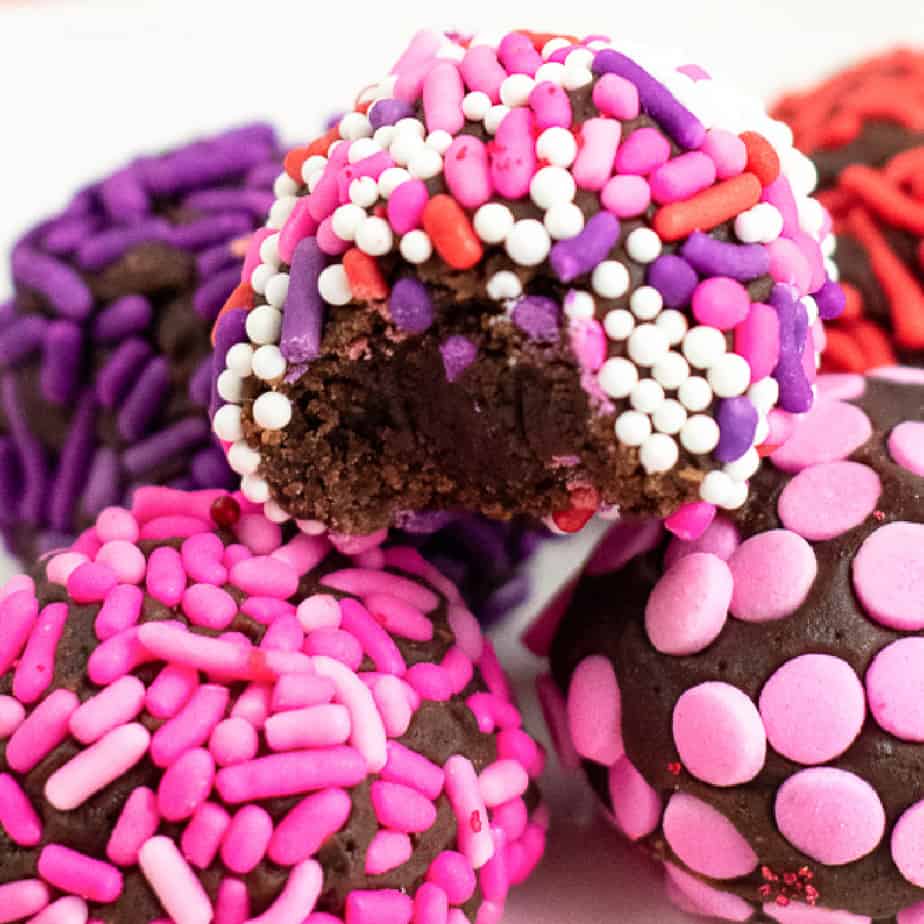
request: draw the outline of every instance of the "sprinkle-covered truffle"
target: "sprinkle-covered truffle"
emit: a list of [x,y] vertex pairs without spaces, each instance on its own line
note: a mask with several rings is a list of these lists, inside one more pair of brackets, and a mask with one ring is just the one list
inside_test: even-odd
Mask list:
[[818,402],[756,479],[753,498],[737,516],[722,514],[693,542],[668,536],[659,523],[615,526],[576,585],[528,634],[533,649],[551,653],[552,673],[539,686],[563,762],[583,769],[617,827],[665,862],[669,892],[685,909],[724,920],[859,924],[914,924],[924,915],[924,875],[920,860],[921,703],[924,614],[924,373],[895,366],[865,379],[858,375],[821,376]]
[[[513,32],[499,38],[420,32],[387,77],[366,90],[332,131],[286,157],[287,183],[252,246],[242,281],[218,322],[218,362],[229,396],[213,420],[249,500],[269,503],[271,517],[321,521],[343,532],[368,533],[393,523],[398,511],[467,509],[502,518],[524,513],[575,531],[597,511],[680,515],[671,527],[688,533],[700,502],[730,510],[743,505],[758,448],[768,449],[779,429],[775,416],[809,410],[822,320],[840,312],[839,297],[821,248],[829,229],[813,199],[814,170],[792,146],[789,130],[700,70],[617,46],[604,39]],[[252,361],[265,350],[280,361],[265,375]]]
[[924,365],[924,181],[924,52],[902,48],[865,60],[836,74],[816,87],[781,98],[774,114],[792,125],[796,144],[812,157],[819,173],[819,199],[833,215],[846,308],[842,317],[830,330],[824,363],[830,370],[856,372],[899,361],[917,366]]
[[534,784],[544,762],[540,748],[526,733],[493,650],[453,585],[413,549],[283,530],[238,495],[148,487],[137,490],[132,509],[105,508],[71,548],[39,561],[33,575],[13,578],[0,598],[0,908],[3,921],[43,914],[63,922],[208,924],[211,920],[284,924],[407,924],[421,922],[492,924],[500,919],[508,889],[528,876],[543,852],[546,821]]
[[212,395],[209,330],[222,305],[238,283],[249,236],[262,223],[272,202],[279,146],[273,129],[256,123],[195,142],[160,155],[141,157],[76,194],[65,209],[28,232],[13,248],[11,270],[16,294],[0,311],[0,518],[9,550],[23,558],[68,543],[107,506],[122,502],[135,483],[168,483],[182,488],[230,487],[231,471],[210,433],[207,411]]

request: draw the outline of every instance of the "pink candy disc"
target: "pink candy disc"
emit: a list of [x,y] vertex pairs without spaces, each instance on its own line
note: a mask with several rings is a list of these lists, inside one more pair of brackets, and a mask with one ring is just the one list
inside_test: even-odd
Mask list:
[[650,835],[657,827],[660,819],[663,806],[660,798],[656,792],[644,779],[628,758],[622,757],[609,771],[609,791],[614,821],[625,836],[634,841]]
[[906,421],[895,427],[889,437],[888,444],[889,451],[895,462],[914,474],[924,476],[924,422],[918,421]]
[[919,369],[909,366],[884,366],[868,372],[869,376],[903,384],[915,384],[924,385],[924,369]]
[[675,537],[671,540],[665,553],[664,564],[665,570],[669,569],[684,556],[699,552],[710,553],[727,562],[740,543],[740,539],[737,528],[732,521],[719,515],[696,540],[683,540]]
[[792,659],[779,668],[765,684],[759,700],[760,712],[769,742],[776,751],[790,760],[806,765],[820,764],[834,759],[846,751],[860,733],[865,719],[865,698],[863,688],[853,669],[844,660],[825,654],[807,654]]
[[920,902],[908,908],[901,910],[896,917],[897,924],[924,924],[924,902]]
[[868,440],[872,434],[872,426],[866,414],[858,408],[838,400],[819,400],[809,412],[796,420],[793,432],[785,444],[772,454],[771,459],[781,469],[788,472],[797,472],[812,465],[845,459]]
[[830,767],[818,767],[801,771],[786,780],[777,792],[775,810],[777,826],[784,837],[796,848],[818,862],[832,867],[854,862],[872,852],[881,841],[885,830],[885,812],[877,793],[866,781],[847,771]]
[[715,786],[734,786],[751,781],[762,770],[766,757],[766,737],[760,715],[751,699],[735,686],[721,682],[707,682],[686,691],[678,700],[673,713],[673,737],[683,764],[694,777]]
[[779,497],[778,510],[783,525],[808,540],[815,541],[832,539],[861,524],[874,511],[881,495],[882,487],[879,475],[868,466],[847,460],[816,465],[800,472],[786,486]]
[[682,558],[662,576],[654,588],[647,603],[645,617],[646,631],[654,647],[665,655],[691,655],[704,650],[719,636],[725,624],[733,590],[733,580],[728,566],[720,557],[707,553],[695,553]]
[[732,879],[747,875],[757,868],[758,858],[748,843],[727,818],[711,806],[695,797],[684,793],[677,793],[671,799],[665,811],[662,824],[668,844],[681,861],[693,871],[715,879]]
[[887,627],[907,631],[924,629],[924,524],[899,521],[882,526],[866,539],[853,561],[853,583],[855,591],[866,611],[874,620]]
[[753,907],[742,898],[716,889],[670,863],[665,863],[667,894],[690,913],[735,922],[747,922],[753,915]]
[[869,916],[858,915],[845,911],[812,906],[798,902],[791,902],[787,905],[781,905],[774,903],[766,903],[763,907],[763,911],[767,916],[780,924],[872,924],[872,920]]
[[870,711],[881,728],[903,740],[924,743],[924,638],[915,637],[899,639],[881,650],[870,665],[866,677],[866,682]]
[[583,660],[578,666],[571,679],[567,701],[568,720],[574,746],[579,755],[607,766],[614,764],[623,753],[621,729],[621,696],[614,670],[608,659],[601,656],[592,656]]
[[846,401],[854,400],[862,397],[865,391],[866,385],[863,375],[851,373],[829,373],[819,377],[816,384],[818,396],[821,397]]
[[891,853],[893,860],[904,878],[917,887],[924,888],[924,802],[918,802],[906,810],[894,827],[891,840]]
[[747,540],[737,549],[728,562],[734,581],[734,590],[730,607],[732,615],[747,622],[765,622],[790,616],[805,600],[817,574],[817,563],[813,549],[802,537],[788,530],[778,529],[759,534]]

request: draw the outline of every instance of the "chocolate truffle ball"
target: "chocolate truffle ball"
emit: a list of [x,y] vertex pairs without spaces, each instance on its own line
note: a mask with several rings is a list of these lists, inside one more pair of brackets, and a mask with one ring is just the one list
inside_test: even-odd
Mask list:
[[924,52],[901,48],[854,64],[813,88],[783,97],[773,114],[792,125],[796,145],[812,157],[819,173],[819,198],[833,213],[841,278],[847,297],[847,307],[840,321],[832,326],[824,359],[827,369],[857,372],[899,361],[917,366],[924,365],[924,119]]
[[523,513],[575,532],[597,511],[667,515],[686,505],[679,526],[691,529],[714,507],[740,508],[759,462],[757,448],[777,439],[777,415],[810,409],[821,318],[837,316],[843,300],[821,251],[829,224],[811,194],[815,171],[791,145],[789,130],[696,66],[616,46],[605,39],[513,32],[498,38],[419,32],[388,76],[365,90],[334,130],[285,158],[289,182],[281,185],[266,228],[254,237],[241,281],[217,327],[218,391],[225,401],[212,421],[249,500],[267,504],[271,519],[318,520],[343,533],[364,534],[392,524],[411,511],[467,510],[502,519]]
[[145,487],[136,492],[132,509],[106,508],[68,551],[54,553],[5,587],[0,611],[0,920],[19,920],[49,909],[54,921],[119,924],[243,922],[290,924],[408,924],[412,921],[490,924],[500,920],[508,888],[526,878],[543,852],[546,818],[534,782],[543,765],[542,751],[525,732],[494,652],[452,584],[410,547],[336,546],[328,535],[307,536],[268,521],[253,505],[224,492]]
[[552,679],[541,684],[547,710],[567,764],[582,767],[616,825],[666,866],[669,889],[687,908],[725,920],[810,924],[918,924],[924,919],[923,806],[920,781],[924,766],[924,398],[924,371],[896,367],[865,379],[857,375],[822,377],[819,401],[757,479],[753,498],[737,517],[719,516],[697,542],[667,539],[660,525],[621,529],[609,539],[577,586],[556,631],[554,611],[543,628],[551,644]]
[[9,551],[25,560],[44,550],[69,543],[107,505],[123,502],[134,483],[167,483],[180,487],[229,487],[231,476],[220,449],[213,443],[206,414],[211,395],[209,327],[238,280],[248,235],[264,220],[279,171],[278,140],[269,125],[255,124],[210,137],[157,156],[141,157],[79,192],[62,211],[28,232],[14,247],[11,268],[16,295],[0,309],[0,521]]

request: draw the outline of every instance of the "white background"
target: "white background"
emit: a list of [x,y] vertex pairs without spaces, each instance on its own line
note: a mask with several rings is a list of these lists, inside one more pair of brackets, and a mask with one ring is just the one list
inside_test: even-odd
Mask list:
[[[79,0],[72,2],[0,2],[0,249],[5,250],[24,226],[62,204],[75,187],[118,165],[129,156],[256,116],[274,121],[292,143],[310,138],[327,114],[348,105],[356,90],[386,73],[410,33],[423,26],[448,26],[468,30],[528,27],[539,31],[602,32],[691,51],[688,58],[764,97],[820,77],[859,55],[902,42],[924,44],[924,17],[919,0],[621,0],[554,4],[540,0],[467,0],[454,4],[420,1],[389,3],[360,0]],[[678,924],[688,919],[664,905],[654,872],[596,820],[580,781],[561,779],[552,757],[547,789],[556,824],[542,871],[511,899],[509,921],[513,924]],[[591,537],[583,535],[575,544],[547,549],[533,566],[538,588],[535,600],[502,631],[498,645],[528,702],[537,665],[515,642],[528,615],[576,565]],[[7,294],[8,267],[0,262],[0,300]]]

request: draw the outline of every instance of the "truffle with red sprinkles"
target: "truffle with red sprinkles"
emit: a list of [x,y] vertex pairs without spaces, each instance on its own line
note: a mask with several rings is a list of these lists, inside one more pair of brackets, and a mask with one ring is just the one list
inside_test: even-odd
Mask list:
[[212,440],[207,415],[211,385],[209,331],[217,313],[238,280],[248,237],[263,220],[273,200],[272,186],[279,173],[279,143],[270,125],[253,124],[194,142],[160,155],[140,157],[76,194],[65,208],[25,234],[13,249],[11,271],[16,295],[0,309],[0,522],[10,551],[24,560],[70,541],[108,505],[122,502],[136,483],[165,483],[188,488],[232,487],[231,474],[220,449]]
[[830,370],[856,372],[896,362],[924,366],[924,118],[924,52],[900,48],[850,66],[818,86],[780,99],[774,114],[792,125],[796,144],[810,156],[818,169],[821,200],[833,213],[842,283],[847,296],[845,313],[830,331],[824,363]]
[[602,39],[522,32],[477,37],[419,32],[387,77],[363,92],[333,130],[286,157],[287,183],[282,183],[265,229],[254,237],[241,280],[217,325],[217,389],[224,401],[212,420],[245,493],[275,520],[319,521],[343,533],[365,534],[393,524],[409,511],[469,510],[503,520],[522,513],[574,532],[597,512],[676,515],[671,527],[688,536],[704,529],[717,508],[740,508],[760,456],[783,437],[788,413],[809,410],[823,319],[838,315],[844,301],[821,250],[830,225],[811,194],[815,171],[792,146],[788,129],[697,67]]
[[2,591],[0,653],[0,919],[113,924],[225,924],[492,924],[500,919],[508,889],[528,876],[544,850],[546,819],[534,782],[543,767],[543,751],[525,731],[494,652],[453,585],[413,549],[303,534],[270,522],[248,501],[219,491],[182,492],[159,486],[138,489],[131,509],[107,507],[69,550],[41,559],[30,576],[14,577]]
[[924,920],[924,805],[920,785],[924,762],[924,396],[924,371],[895,366],[867,378],[851,374],[819,378],[820,400],[757,478],[752,501],[735,517],[721,515],[696,542],[668,537],[659,524],[615,527],[567,599],[540,621],[528,638],[536,650],[551,650],[551,675],[540,683],[545,709],[565,764],[583,768],[618,829],[665,864],[669,891],[686,909],[723,920],[809,924],[917,924]]

